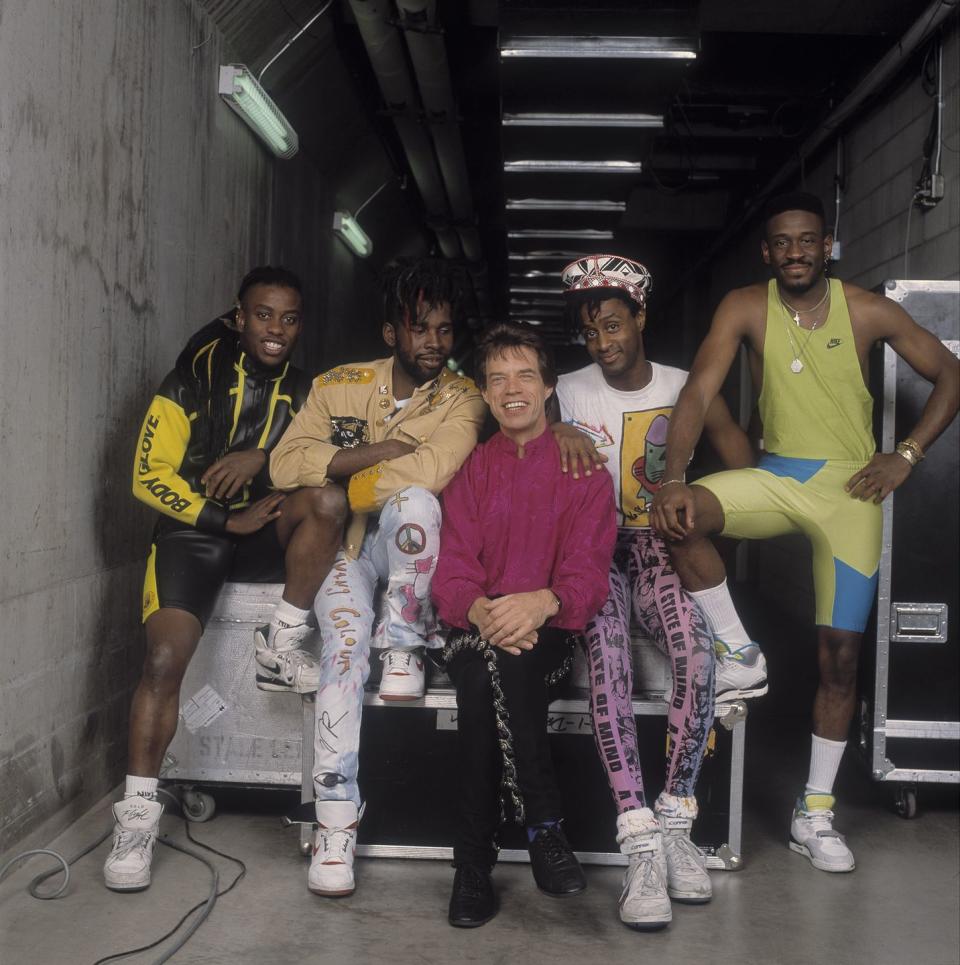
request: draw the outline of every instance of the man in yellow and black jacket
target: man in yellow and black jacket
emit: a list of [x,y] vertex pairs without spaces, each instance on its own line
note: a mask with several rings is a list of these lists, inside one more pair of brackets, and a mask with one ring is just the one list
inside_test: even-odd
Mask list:
[[235,310],[209,324],[192,338],[150,404],[137,444],[133,468],[133,494],[158,512],[143,590],[146,655],[142,678],[133,698],[129,736],[129,758],[124,800],[115,805],[114,846],[103,867],[107,887],[118,891],[139,890],[149,886],[152,855],[162,806],[156,799],[160,762],[177,726],[180,684],[221,586],[227,578],[258,582],[287,582],[270,626],[257,631],[269,643],[272,660],[257,670],[261,689],[306,692],[317,688],[318,670],[314,659],[298,646],[310,632],[308,621],[313,599],[337,552],[345,518],[345,495],[335,487],[284,493],[271,490],[268,456],[306,399],[310,384],[306,374],[288,363],[302,325],[301,284],[287,269],[265,266],[250,271],[241,283]]

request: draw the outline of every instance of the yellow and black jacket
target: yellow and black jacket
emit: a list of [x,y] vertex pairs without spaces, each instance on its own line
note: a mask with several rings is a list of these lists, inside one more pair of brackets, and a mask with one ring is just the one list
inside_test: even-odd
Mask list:
[[[133,469],[133,493],[137,498],[166,516],[209,532],[224,532],[230,511],[240,509],[270,492],[271,488],[267,464],[249,486],[245,486],[227,505],[204,497],[199,480],[219,455],[208,452],[196,435],[196,393],[176,369],[165,378],[147,411],[138,440]],[[286,362],[278,372],[260,370],[229,338],[214,338],[199,349],[192,360],[194,373],[211,368],[217,351],[235,352],[229,404],[232,414],[226,452],[262,448],[269,454],[308,396],[311,382],[304,372]]]

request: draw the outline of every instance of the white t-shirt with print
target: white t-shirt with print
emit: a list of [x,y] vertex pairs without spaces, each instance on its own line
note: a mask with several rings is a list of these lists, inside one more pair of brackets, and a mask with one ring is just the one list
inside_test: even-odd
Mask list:
[[609,456],[605,467],[612,474],[616,496],[619,526],[648,527],[651,499],[663,480],[667,426],[676,400],[687,378],[687,371],[651,362],[652,378],[644,388],[633,391],[618,391],[605,382],[600,365],[592,364],[572,373],[560,376],[556,390],[563,420],[591,436],[600,451]]

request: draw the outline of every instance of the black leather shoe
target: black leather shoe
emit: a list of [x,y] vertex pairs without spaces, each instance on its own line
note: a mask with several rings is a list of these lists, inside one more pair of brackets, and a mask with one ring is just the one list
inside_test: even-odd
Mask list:
[[548,895],[562,897],[578,894],[586,889],[587,883],[581,867],[562,831],[558,828],[543,827],[538,829],[533,841],[528,845],[533,875],[539,889]]
[[490,921],[498,912],[498,901],[493,888],[490,871],[475,865],[465,864],[457,866],[448,913],[448,921],[452,926],[465,928],[478,927]]

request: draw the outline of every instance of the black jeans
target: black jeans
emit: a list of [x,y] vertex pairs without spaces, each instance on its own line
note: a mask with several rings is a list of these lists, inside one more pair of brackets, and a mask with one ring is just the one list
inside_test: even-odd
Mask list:
[[[458,715],[459,795],[459,822],[454,847],[454,862],[492,868],[498,858],[494,840],[500,821],[499,793],[503,759],[498,740],[491,675],[482,652],[472,649],[456,654],[446,666],[456,688]],[[553,769],[546,729],[549,696],[545,677],[559,668],[571,650],[568,644],[569,631],[541,628],[536,646],[516,657],[497,649],[493,649],[508,714],[519,787],[525,807],[527,826],[561,818],[561,800]],[[451,635],[448,647],[461,635]]]

